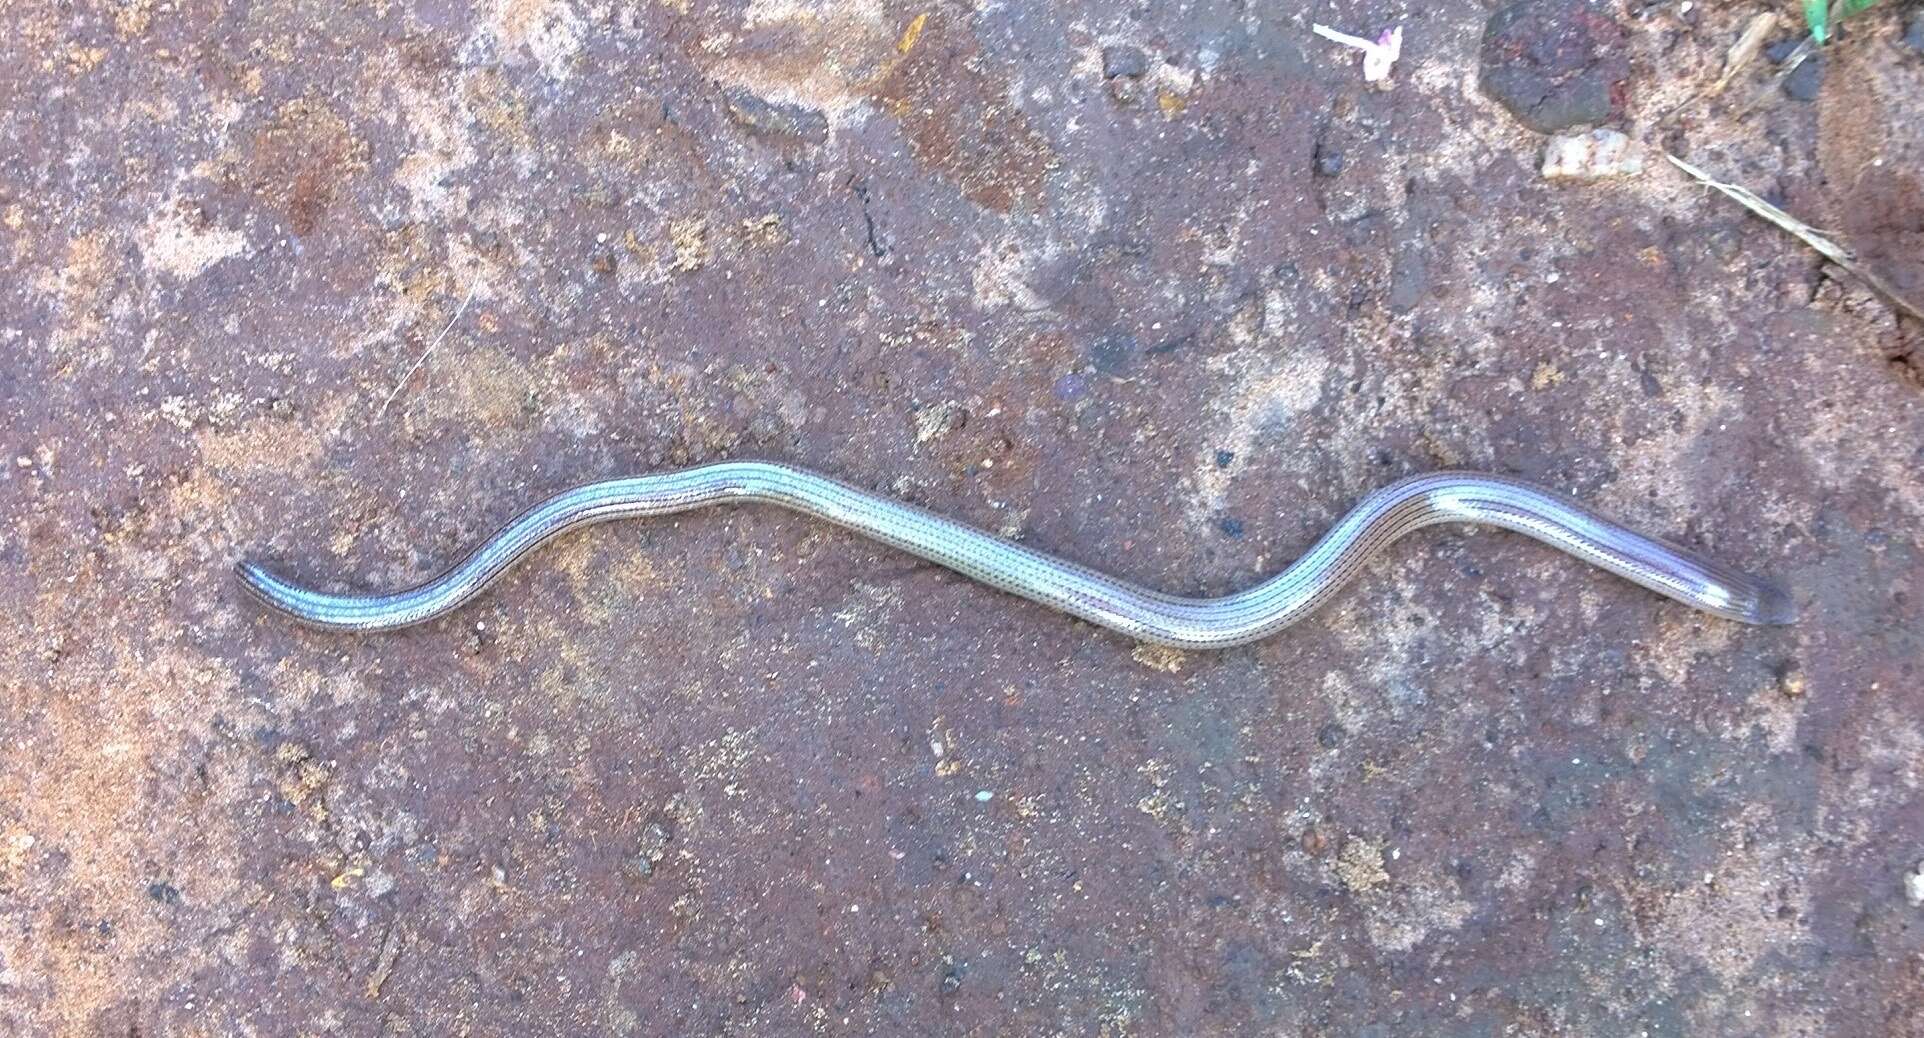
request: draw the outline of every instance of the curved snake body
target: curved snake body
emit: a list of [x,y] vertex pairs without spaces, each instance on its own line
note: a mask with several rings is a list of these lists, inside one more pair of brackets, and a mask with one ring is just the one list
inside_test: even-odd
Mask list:
[[1366,497],[1287,569],[1249,589],[1218,598],[1190,598],[1161,593],[802,468],[760,461],[732,461],[585,485],[553,496],[520,515],[442,574],[416,587],[386,595],[324,593],[280,578],[251,561],[237,564],[237,577],[260,602],[298,621],[329,630],[372,632],[403,628],[447,614],[473,599],[533,549],[572,530],[611,520],[669,515],[722,503],[766,502],[818,517],[985,583],[1136,639],[1186,649],[1222,649],[1263,639],[1318,609],[1384,547],[1415,529],[1445,522],[1480,523],[1517,531],[1668,597],[1720,617],[1758,625],[1793,622],[1795,606],[1782,589],[1677,545],[1634,532],[1550,491],[1517,480],[1467,472],[1439,472],[1406,478]]

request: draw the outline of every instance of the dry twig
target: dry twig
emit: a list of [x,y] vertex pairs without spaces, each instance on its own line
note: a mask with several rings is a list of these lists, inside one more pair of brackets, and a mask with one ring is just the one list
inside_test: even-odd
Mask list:
[[1742,186],[1718,180],[1692,164],[1665,151],[1665,157],[1685,173],[1734,200],[1755,214],[1791,234],[1828,259],[1849,272],[1903,313],[1918,320],[1924,320],[1924,312],[1900,295],[1885,281],[1857,264],[1854,254],[1816,229],[1796,218]]

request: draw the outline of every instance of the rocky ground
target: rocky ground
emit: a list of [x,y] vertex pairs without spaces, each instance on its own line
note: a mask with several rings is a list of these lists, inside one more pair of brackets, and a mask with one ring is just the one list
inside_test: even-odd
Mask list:
[[[1887,1035],[1924,1033],[1924,355],[1919,328],[1786,234],[1687,180],[1651,149],[1665,148],[1841,237],[1899,291],[1924,297],[1924,27],[1903,7],[1874,8],[1786,86],[1768,83],[1800,20],[1792,4],[1754,67],[1709,93],[1755,5],[1264,4],[494,1],[418,5],[12,1],[0,37],[0,602],[0,1031],[11,1034]],[[295,630],[237,594],[228,567],[248,555],[332,587],[392,588],[427,576],[530,501],[572,483],[677,464],[745,456],[798,461],[1172,591],[1220,594],[1278,569],[1363,494],[1403,474],[1455,465],[1533,478],[1796,588],[1801,624],[1757,629],[1709,619],[1509,534],[1445,528],[1412,537],[1323,613],[1259,646],[1205,656],[1149,650],[800,518],[751,508],[598,529],[543,552],[472,609],[409,634],[354,639]],[[1585,183],[1543,179],[1544,134],[1575,123],[1620,129],[1647,160],[1641,174]],[[1311,22],[1366,36],[1404,29],[1388,91]]]

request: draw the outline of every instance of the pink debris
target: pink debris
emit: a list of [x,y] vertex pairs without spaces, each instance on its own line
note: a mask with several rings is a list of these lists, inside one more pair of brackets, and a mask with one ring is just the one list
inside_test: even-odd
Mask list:
[[1343,33],[1319,24],[1312,24],[1313,32],[1327,39],[1363,52],[1363,74],[1366,82],[1379,82],[1387,79],[1393,65],[1400,55],[1402,35],[1400,26],[1385,30],[1373,41]]

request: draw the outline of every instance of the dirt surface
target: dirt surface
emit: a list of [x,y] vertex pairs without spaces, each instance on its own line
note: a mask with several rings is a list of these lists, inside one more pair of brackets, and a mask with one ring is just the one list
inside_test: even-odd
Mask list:
[[[0,1033],[19,1034],[1899,1035],[1924,1033],[1924,912],[1905,891],[1924,854],[1924,390],[1918,332],[1788,237],[1655,161],[1635,179],[1550,185],[1535,173],[1544,142],[1477,89],[1487,6],[1456,1],[1338,6],[617,2],[68,4],[0,3],[0,386],[6,454],[0,490]],[[1220,594],[1277,570],[1364,493],[1406,473],[1454,465],[1530,477],[1794,587],[1804,621],[1781,629],[1711,620],[1509,534],[1445,528],[1411,537],[1323,613],[1259,646],[1205,656],[1149,650],[797,517],[747,508],[595,530],[543,552],[470,610],[412,633],[356,639],[294,630],[237,594],[228,567],[249,555],[330,587],[391,588],[425,577],[535,498],[580,481],[731,456],[796,460],[1168,590]],[[1664,4],[1607,10],[1627,63],[1618,124],[1847,237],[1893,285],[1924,294],[1924,55],[1903,43],[1903,10],[1864,14],[1825,55],[1819,97],[1735,116],[1738,93],[1695,99],[1756,7]],[[1310,34],[1311,20],[1365,35],[1404,26],[1393,91],[1366,89],[1353,54]]]

